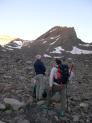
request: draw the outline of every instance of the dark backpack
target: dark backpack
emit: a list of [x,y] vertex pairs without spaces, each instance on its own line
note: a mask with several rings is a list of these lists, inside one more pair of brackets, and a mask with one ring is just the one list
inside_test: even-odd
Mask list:
[[62,63],[61,68],[62,73],[61,80],[63,84],[67,84],[69,77],[69,69],[68,65],[64,64],[63,65]]
[[55,82],[59,84],[63,83],[61,84],[67,84],[69,76],[69,70],[68,65],[64,64],[63,64],[59,66],[58,65],[57,75],[57,79],[54,78],[54,82]]

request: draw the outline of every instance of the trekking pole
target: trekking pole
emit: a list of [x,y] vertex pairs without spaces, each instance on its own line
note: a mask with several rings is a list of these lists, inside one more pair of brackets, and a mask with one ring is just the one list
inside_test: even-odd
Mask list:
[[67,89],[67,83],[66,85],[66,93],[67,105],[67,111],[68,109],[68,100]]

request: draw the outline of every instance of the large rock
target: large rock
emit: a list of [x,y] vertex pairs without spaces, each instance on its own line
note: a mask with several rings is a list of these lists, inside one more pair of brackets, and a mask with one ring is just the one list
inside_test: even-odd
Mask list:
[[80,103],[80,107],[87,108],[88,108],[88,104],[86,103]]
[[0,123],[4,123],[6,122],[0,121]]
[[77,115],[73,115],[72,118],[73,116],[73,121],[76,122],[80,121],[79,120],[79,116]]
[[0,103],[0,110],[3,110],[7,107],[5,105]]
[[4,98],[4,100],[5,104],[9,104],[14,110],[18,110],[19,108],[24,106],[24,103],[12,98]]
[[43,100],[40,101],[39,102],[38,100],[37,105],[39,105],[39,106],[44,104],[46,102]]
[[25,120],[20,120],[16,122],[18,123],[31,123],[29,121],[24,119]]

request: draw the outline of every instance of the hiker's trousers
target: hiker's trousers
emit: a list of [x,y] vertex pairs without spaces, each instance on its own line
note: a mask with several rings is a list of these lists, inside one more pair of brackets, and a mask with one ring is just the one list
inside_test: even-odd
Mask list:
[[51,102],[51,97],[57,92],[59,92],[60,96],[60,102],[61,106],[60,111],[65,111],[67,105],[66,102],[67,104],[66,97],[66,85],[63,85],[63,87],[61,87],[57,85],[53,85],[52,90],[52,92],[48,92],[48,101],[49,105],[52,101]]
[[60,92],[60,96],[61,106],[61,110],[64,111],[65,111],[66,105],[67,105],[66,102],[66,85],[63,85],[63,86]]
[[42,100],[42,95],[44,91],[45,87],[45,82],[44,75],[43,74],[39,74],[35,76],[36,82],[36,99],[40,100],[41,98]]

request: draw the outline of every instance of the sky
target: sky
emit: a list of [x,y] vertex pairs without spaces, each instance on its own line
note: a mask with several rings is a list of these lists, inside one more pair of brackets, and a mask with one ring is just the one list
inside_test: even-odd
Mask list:
[[0,0],[0,35],[6,35],[18,37],[25,39],[32,40],[36,39],[38,37],[50,29],[55,26],[61,26],[74,27],[77,34],[77,37],[81,39],[82,41],[87,42],[92,42],[92,0]]

